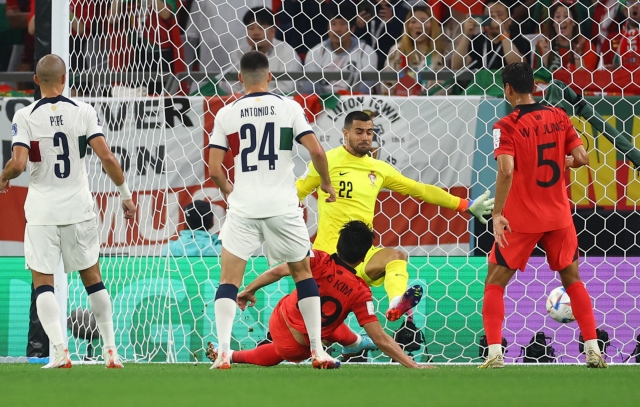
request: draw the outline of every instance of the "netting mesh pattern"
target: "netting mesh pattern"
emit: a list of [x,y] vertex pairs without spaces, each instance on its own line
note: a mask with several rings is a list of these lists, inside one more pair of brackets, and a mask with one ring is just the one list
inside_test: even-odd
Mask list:
[[[511,110],[503,99],[499,70],[508,63],[521,59],[531,63],[535,71],[539,97],[553,77],[566,83],[594,107],[593,113],[572,118],[590,155],[590,166],[566,173],[580,242],[582,274],[595,302],[597,324],[609,332],[615,351],[608,350],[609,360],[622,361],[640,331],[637,280],[640,184],[628,158],[590,124],[598,113],[636,147],[640,147],[638,52],[639,3],[571,1],[567,2],[498,3],[488,8],[476,1],[438,2],[364,1],[189,1],[162,0],[153,2],[101,1],[73,4],[71,68],[72,94],[94,104],[104,124],[105,136],[124,168],[140,212],[133,223],[122,221],[117,196],[95,156],[89,158],[90,176],[100,218],[103,272],[113,297],[118,342],[127,361],[202,361],[205,342],[214,341],[213,300],[219,277],[219,258],[174,251],[169,248],[187,228],[182,207],[196,200],[210,201],[215,235],[224,221],[226,205],[206,172],[207,143],[218,109],[237,99],[243,90],[236,80],[241,55],[252,48],[267,53],[275,79],[269,89],[300,102],[325,150],[342,144],[342,121],[349,111],[366,110],[375,120],[377,158],[389,162],[408,177],[444,188],[459,197],[474,197],[496,186],[491,125]],[[482,325],[480,310],[487,253],[493,240],[489,229],[470,218],[387,191],[380,194],[376,220],[377,244],[402,248],[411,255],[410,281],[424,285],[428,293],[414,314],[417,347],[408,348],[419,361],[456,362],[477,361]],[[518,275],[507,290],[507,361],[515,361],[536,331],[545,331],[561,362],[579,361],[577,324],[560,325],[545,316],[544,299],[559,283],[542,258],[535,257],[526,272]],[[238,315],[233,333],[234,348],[250,348],[265,339],[268,317],[277,300],[294,287],[286,280],[261,292],[261,307]],[[72,278],[69,291],[70,310],[88,308],[81,282]],[[317,228],[317,199],[312,195],[304,201],[307,224],[313,237]],[[245,284],[267,268],[263,258],[249,262]],[[296,151],[296,173],[300,176],[310,158],[302,151]],[[374,289],[377,310],[384,312],[387,301],[381,289]],[[379,315],[390,335],[402,328],[399,323],[391,324]],[[74,340],[73,352],[84,356],[83,340]],[[379,352],[371,352],[368,360],[387,361]],[[212,239],[206,255],[220,249]],[[354,319],[349,326],[360,332]]]

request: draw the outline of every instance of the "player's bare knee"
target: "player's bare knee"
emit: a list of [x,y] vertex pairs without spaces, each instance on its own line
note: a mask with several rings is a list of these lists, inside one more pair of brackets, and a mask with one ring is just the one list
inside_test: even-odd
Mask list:
[[40,286],[53,286],[54,284],[54,276],[51,274],[45,274],[34,270],[30,270],[32,271],[32,283],[33,281],[34,288],[38,288]]
[[80,276],[83,283],[85,287],[92,286],[98,283],[102,282],[102,278],[101,273],[99,267],[99,263],[97,263],[92,266],[86,269],[79,271]]

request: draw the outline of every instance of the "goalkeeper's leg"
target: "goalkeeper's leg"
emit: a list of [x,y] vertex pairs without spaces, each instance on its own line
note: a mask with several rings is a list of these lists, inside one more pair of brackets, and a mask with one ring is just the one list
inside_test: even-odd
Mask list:
[[412,308],[418,304],[422,297],[422,287],[418,286],[407,288],[408,281],[407,262],[408,257],[406,253],[399,250],[387,248],[372,248],[367,254],[365,261],[356,268],[358,276],[362,278],[371,286],[379,286],[383,284],[389,299],[389,306],[385,316],[391,321],[395,321]]
[[107,368],[123,368],[116,349],[111,298],[104,285],[98,263],[92,266],[79,272],[88,295],[91,310],[95,317],[99,332],[103,341],[103,353],[105,364]]

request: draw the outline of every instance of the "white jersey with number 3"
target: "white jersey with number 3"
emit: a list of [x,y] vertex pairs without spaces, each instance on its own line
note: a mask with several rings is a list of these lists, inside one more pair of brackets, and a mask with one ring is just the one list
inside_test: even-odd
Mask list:
[[103,136],[101,124],[96,112],[91,105],[59,96],[52,98],[44,98],[17,111],[14,116],[12,127],[12,147],[17,145],[29,148],[30,174],[29,186],[25,206],[26,222],[31,225],[70,225],[95,218],[94,203],[89,187],[84,158],[86,154],[88,142],[94,137]]
[[282,215],[295,211],[300,206],[295,185],[294,164],[292,158],[293,140],[299,142],[302,137],[313,132],[301,106],[295,101],[266,92],[249,94],[222,109],[217,113],[209,147],[230,150],[234,157],[234,189],[229,198],[229,211],[247,218],[265,218]]

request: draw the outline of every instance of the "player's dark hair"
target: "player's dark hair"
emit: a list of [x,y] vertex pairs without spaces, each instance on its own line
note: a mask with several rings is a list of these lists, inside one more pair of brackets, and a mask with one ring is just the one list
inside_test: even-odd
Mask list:
[[348,1],[342,1],[344,2],[337,3],[333,2],[325,3],[322,8],[322,13],[329,22],[335,18],[339,18],[344,20],[348,22],[351,27],[356,24],[356,18],[358,14],[357,9],[355,5]]
[[516,93],[521,94],[529,94],[533,93],[535,84],[534,83],[534,77],[532,68],[527,62],[519,62],[507,65],[502,72],[502,80],[505,87],[508,83],[513,88]]
[[192,230],[208,230],[213,226],[214,218],[210,203],[200,200],[196,200],[185,206],[184,209],[185,220],[188,226]]
[[268,71],[269,69],[269,62],[267,56],[259,51],[253,50],[244,54],[241,59],[240,64],[240,73],[250,74],[265,70]]
[[354,264],[362,261],[373,244],[374,237],[374,233],[370,226],[363,222],[358,220],[353,220],[345,224],[340,231],[337,246],[337,253],[340,258],[347,263]]
[[361,111],[353,111],[349,113],[348,113],[346,117],[345,117],[343,129],[350,129],[353,123],[353,121],[362,121],[367,122],[372,120],[371,116],[365,112]]
[[275,19],[273,13],[269,9],[262,7],[256,7],[251,9],[246,12],[243,18],[243,22],[246,27],[254,23],[264,26],[270,27],[275,26]]

